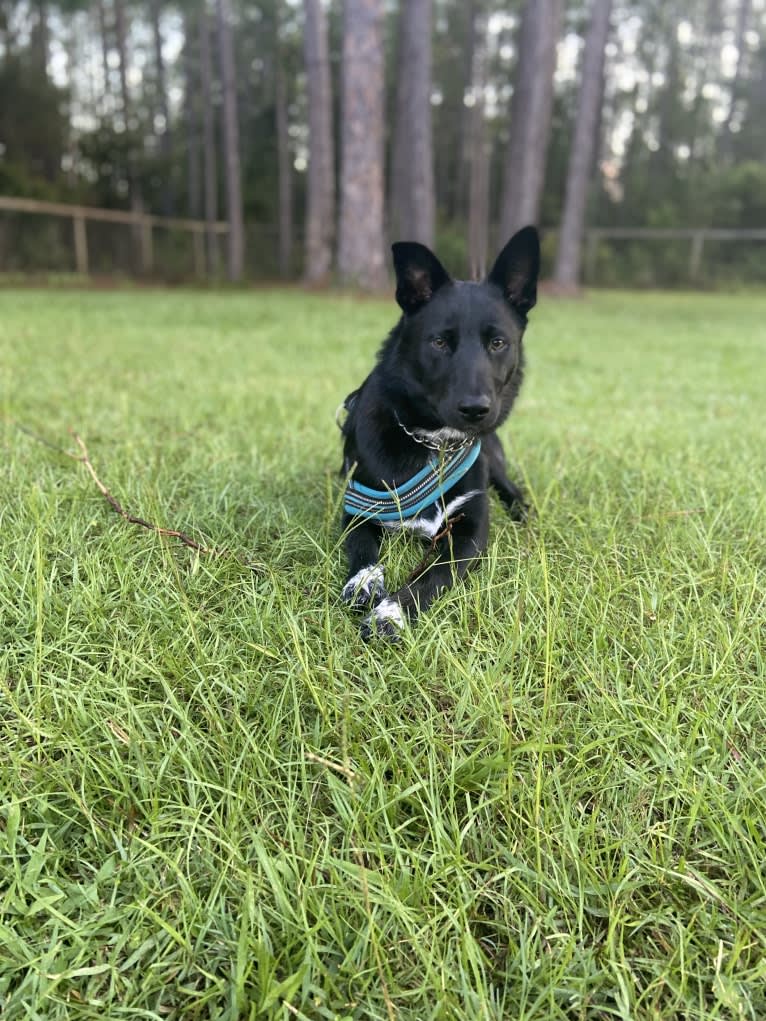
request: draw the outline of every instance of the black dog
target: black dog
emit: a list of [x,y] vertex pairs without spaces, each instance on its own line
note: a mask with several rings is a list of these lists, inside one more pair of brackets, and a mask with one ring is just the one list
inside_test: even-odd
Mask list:
[[[344,424],[344,471],[351,480],[345,494],[343,523],[349,572],[341,597],[355,608],[372,608],[362,626],[363,637],[379,634],[393,639],[406,618],[412,619],[469,567],[486,546],[488,534],[488,483],[492,484],[514,518],[523,520],[526,510],[521,490],[507,478],[504,453],[495,431],[507,417],[520,388],[523,372],[522,338],[530,309],[535,305],[540,256],[537,230],[528,226],[517,233],[502,251],[486,281],[480,283],[453,281],[433,253],[421,244],[405,242],[392,245],[397,284],[396,299],[404,314],[383,345],[376,366],[363,384],[344,402],[349,414]],[[408,528],[437,542],[438,557],[428,569],[392,594],[386,592],[378,548],[385,528]]]

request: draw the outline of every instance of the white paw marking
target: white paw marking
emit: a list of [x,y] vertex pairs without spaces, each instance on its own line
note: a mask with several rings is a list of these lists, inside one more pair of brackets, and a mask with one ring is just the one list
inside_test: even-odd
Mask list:
[[385,527],[395,530],[407,530],[431,539],[441,531],[446,521],[469,500],[480,494],[482,490],[473,490],[455,498],[446,504],[446,508],[437,507],[433,518],[419,516],[415,518],[385,523]]
[[402,629],[404,626],[404,615],[400,605],[394,598],[386,598],[378,604],[364,623],[368,626],[373,633],[377,632],[379,626],[388,623],[396,629]]
[[377,594],[383,591],[385,586],[384,573],[382,566],[378,564],[371,564],[362,568],[351,578],[347,581],[342,590],[341,597],[345,602],[367,602]]

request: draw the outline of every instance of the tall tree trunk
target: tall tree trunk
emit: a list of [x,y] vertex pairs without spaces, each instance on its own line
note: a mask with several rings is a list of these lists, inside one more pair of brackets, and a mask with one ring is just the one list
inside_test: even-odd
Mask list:
[[730,158],[732,149],[732,134],[731,127],[744,74],[745,62],[745,37],[749,20],[752,0],[740,0],[737,12],[737,17],[735,33],[735,45],[737,49],[737,55],[735,69],[730,85],[730,103],[725,122],[722,127],[721,138],[721,148],[725,158]]
[[[456,191],[454,212],[459,216],[470,216],[471,173],[474,162],[473,141],[475,130],[475,106],[470,106],[463,102],[461,113],[460,148],[457,163]],[[477,33],[485,4],[483,0],[468,0],[464,7],[465,29],[463,101],[469,93],[476,98],[477,85],[475,78],[477,63],[476,44],[480,42]]]
[[218,20],[219,49],[223,100],[224,144],[228,230],[228,274],[231,281],[242,280],[244,265],[244,231],[240,152],[236,84],[236,77],[231,17],[228,0],[216,0]]
[[[87,106],[92,114],[97,114],[100,110],[100,98],[104,92],[97,67],[97,56],[96,51],[101,49],[100,32],[97,26],[97,11],[92,6],[87,13],[87,22],[84,27],[85,38],[83,47],[84,59],[87,65],[85,72],[87,83]],[[76,159],[74,141],[70,136],[70,152]],[[68,75],[74,73],[74,68],[68,68]]]
[[383,27],[386,0],[346,0],[344,7],[343,36],[341,176],[341,204],[339,238],[338,267],[343,280],[371,290],[382,289],[386,283],[383,216],[384,198],[383,170],[384,152],[384,82]]
[[[143,199],[140,183],[137,179],[133,135],[131,103],[127,80],[127,48],[124,0],[114,0],[115,26],[115,38],[118,55],[121,104],[127,142],[126,171],[129,193],[129,199],[131,211],[138,214],[144,212]],[[136,264],[143,270],[142,243],[142,230],[137,225],[133,230],[133,244]]]
[[307,282],[320,283],[328,278],[332,265],[332,252],[335,235],[335,168],[333,138],[332,92],[326,19],[321,0],[305,0],[304,56],[308,86],[309,160],[307,182],[305,261],[304,275]]
[[0,45],[5,57],[9,56],[15,53],[18,45],[18,41],[13,23],[16,4],[13,0],[0,0]]
[[518,44],[518,57],[511,108],[510,133],[500,223],[503,241],[524,224],[537,223],[545,174],[546,158],[551,126],[557,45],[561,12],[561,0],[527,0],[523,12]]
[[[48,82],[48,69],[50,44],[48,20],[49,11],[46,0],[36,0],[34,5],[36,9],[36,20],[31,33],[31,49],[41,82]],[[43,176],[47,181],[52,182],[56,179],[60,169],[55,154],[47,150],[42,156],[41,162]],[[71,69],[71,62],[68,67],[69,72]]]
[[124,0],[114,0],[115,30],[115,39],[118,56],[121,106],[126,132],[130,130],[128,125],[131,109],[129,91],[127,81],[127,55],[126,32],[124,5]]
[[432,26],[432,0],[408,0],[400,6],[397,66],[396,116],[392,158],[390,213],[394,239],[404,238],[433,246],[435,229],[435,204],[431,106]]
[[292,171],[290,155],[289,137],[287,84],[278,39],[275,49],[277,56],[275,70],[275,124],[277,141],[279,233],[278,244],[279,270],[281,277],[289,276],[292,253],[293,220],[292,199]]
[[47,78],[47,70],[49,58],[49,44],[48,11],[46,0],[36,0],[37,20],[32,32],[32,42],[37,64],[42,78]]
[[582,249],[589,185],[601,110],[606,41],[608,37],[612,0],[593,0],[590,25],[586,36],[581,85],[574,134],[568,168],[564,207],[554,274],[555,282],[563,288],[576,288],[580,281]]
[[97,9],[101,47],[101,53],[103,80],[103,94],[105,102],[102,103],[102,111],[107,114],[111,112],[111,106],[110,99],[112,91],[111,84],[111,77],[108,58],[109,52],[109,35],[104,0],[97,0]]
[[472,278],[477,279],[485,276],[487,271],[487,253],[489,242],[489,181],[491,162],[491,142],[488,136],[485,114],[485,101],[488,17],[474,2],[472,9],[474,20],[471,26],[473,63],[470,77],[474,103],[468,110],[469,116],[466,143],[469,170],[468,191],[468,238],[470,271]]
[[160,148],[163,164],[162,208],[165,216],[172,216],[174,211],[173,193],[171,177],[172,169],[172,141],[164,59],[162,51],[163,42],[161,28],[161,17],[160,0],[150,0],[150,17],[152,25],[155,56],[156,90],[156,110],[163,120],[163,128],[160,137]]
[[204,2],[199,13],[200,76],[202,107],[204,167],[204,211],[206,224],[207,252],[207,267],[209,275],[216,276],[219,271],[219,255],[218,238],[213,226],[218,218],[218,193],[216,145],[212,93],[213,80],[210,38],[210,18]]
[[201,215],[200,135],[201,105],[200,101],[201,79],[195,72],[195,47],[196,36],[194,16],[187,12],[184,17],[184,51],[183,58],[185,85],[184,108],[184,118],[187,140],[187,178],[188,216],[193,219],[199,219]]
[[653,154],[653,161],[657,170],[657,179],[661,180],[674,171],[676,161],[675,148],[679,141],[679,119],[680,97],[682,85],[681,68],[681,53],[677,33],[677,23],[674,19],[669,26],[669,41],[668,58],[664,74],[665,80],[660,93],[657,111],[657,122],[656,131],[657,149]]
[[719,64],[722,44],[723,14],[721,7],[722,0],[707,0],[701,25],[702,31],[702,38],[695,40],[691,54],[692,76],[695,86],[694,94],[688,114],[689,134],[688,141],[690,152],[688,163],[690,181],[695,174],[706,172],[706,166],[712,154],[710,147],[714,139],[710,131],[708,102],[704,94],[705,84],[716,76],[716,71]]

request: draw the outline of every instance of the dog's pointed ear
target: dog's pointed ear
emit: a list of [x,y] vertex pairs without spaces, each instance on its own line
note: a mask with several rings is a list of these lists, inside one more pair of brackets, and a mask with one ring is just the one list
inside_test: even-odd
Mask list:
[[406,315],[413,315],[428,302],[441,287],[451,282],[451,278],[434,254],[426,246],[416,242],[398,242],[392,245],[393,259],[396,276],[396,300]]
[[518,231],[507,244],[498,257],[488,277],[488,282],[499,287],[506,299],[516,311],[525,317],[535,304],[537,297],[537,283],[540,267],[540,249],[539,236],[535,227],[527,226]]

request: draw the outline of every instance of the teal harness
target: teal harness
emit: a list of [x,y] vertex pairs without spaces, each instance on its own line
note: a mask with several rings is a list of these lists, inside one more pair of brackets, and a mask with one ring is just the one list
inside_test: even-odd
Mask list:
[[400,486],[381,490],[372,489],[353,480],[349,481],[344,498],[344,511],[355,517],[385,523],[413,518],[438,501],[462,479],[477,459],[481,450],[481,440],[476,440],[472,445],[463,447],[445,456],[442,462],[438,456],[431,458],[423,469]]

